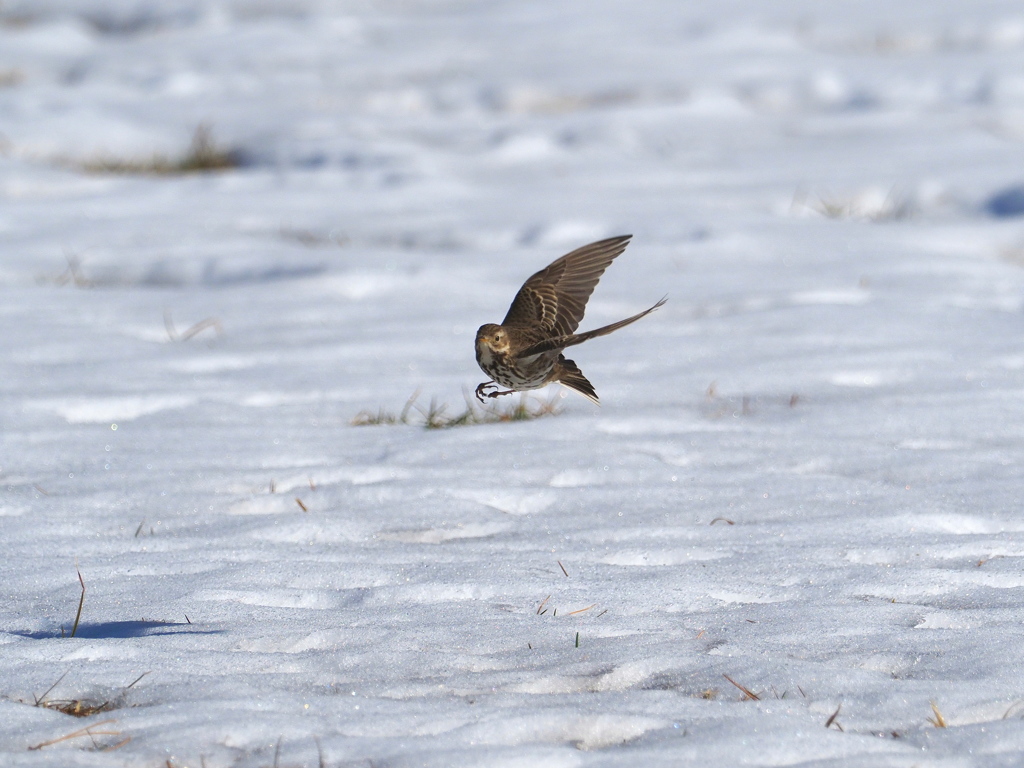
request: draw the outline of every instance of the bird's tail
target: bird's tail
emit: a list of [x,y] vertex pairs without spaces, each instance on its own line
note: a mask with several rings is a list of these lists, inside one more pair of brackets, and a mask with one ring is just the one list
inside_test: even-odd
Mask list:
[[563,385],[583,395],[596,404],[600,404],[596,391],[593,386],[586,378],[574,362],[560,355],[557,366],[557,381]]
[[546,339],[531,346],[517,354],[516,358],[524,358],[550,351],[557,350],[582,343],[592,338],[609,334],[642,318],[659,308],[668,300],[666,296],[651,307],[635,315],[625,319],[582,334],[572,334]]

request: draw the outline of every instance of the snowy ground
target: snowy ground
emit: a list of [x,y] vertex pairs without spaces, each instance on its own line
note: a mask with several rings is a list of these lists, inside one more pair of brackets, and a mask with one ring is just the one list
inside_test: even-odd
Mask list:
[[[6,766],[636,766],[640,765],[1015,766],[1024,762],[1024,433],[1024,201],[998,194],[1024,183],[1024,13],[1017,2],[708,3],[521,0],[369,3],[322,0],[9,0],[0,7],[0,596],[0,761]],[[471,351],[476,326],[500,320],[521,281],[567,249],[625,231],[636,237],[593,295],[584,330],[639,311],[668,292],[664,310],[572,354],[604,400],[601,408],[570,394],[557,418],[441,430],[350,424],[360,410],[399,410],[414,390],[456,409],[482,377]],[[84,173],[83,163],[180,156],[200,123],[243,163],[236,171],[173,177]],[[57,681],[45,701],[89,700],[113,707],[82,720],[32,703]],[[80,594],[76,565],[88,587],[77,637],[69,638]]]

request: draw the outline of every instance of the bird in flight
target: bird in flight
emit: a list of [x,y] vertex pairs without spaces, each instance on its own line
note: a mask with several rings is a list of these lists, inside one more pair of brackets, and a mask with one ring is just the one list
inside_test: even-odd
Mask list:
[[584,315],[587,302],[604,271],[626,248],[632,235],[624,235],[595,242],[566,254],[529,278],[518,292],[501,324],[484,324],[477,332],[475,343],[477,363],[491,380],[480,384],[474,392],[480,401],[520,391],[540,388],[556,381],[599,404],[596,391],[574,362],[561,355],[563,349],[613,332],[642,318],[665,303],[665,297],[650,308],[623,320],[580,334],[575,333]]

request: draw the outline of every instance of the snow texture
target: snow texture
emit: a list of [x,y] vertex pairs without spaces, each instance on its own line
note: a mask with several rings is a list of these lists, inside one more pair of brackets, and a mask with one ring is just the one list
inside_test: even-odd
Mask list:
[[[1018,1],[926,2],[467,0],[7,0],[0,8],[0,756],[3,766],[227,768],[378,766],[1017,766],[1024,763],[1024,216],[1024,14]],[[522,280],[574,246],[625,232],[635,237],[595,290],[583,330],[618,320],[669,294],[668,305],[635,325],[572,351],[603,405],[551,388],[563,412],[539,420],[428,430],[416,424],[353,426],[359,411],[399,411],[415,390],[456,412],[482,377],[472,354],[475,328],[501,319]],[[105,173],[96,167],[180,159],[200,125],[237,167],[196,174]],[[51,708],[78,701],[107,706],[82,719]],[[70,636],[81,591],[76,567],[87,587],[77,634]]]

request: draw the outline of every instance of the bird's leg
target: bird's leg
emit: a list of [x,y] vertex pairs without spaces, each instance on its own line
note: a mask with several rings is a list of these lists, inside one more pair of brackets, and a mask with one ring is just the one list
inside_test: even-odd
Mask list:
[[[478,400],[483,403],[485,398],[496,398],[503,395],[513,394],[515,390],[499,391],[497,384],[492,381],[481,383],[476,389],[475,394]],[[495,391],[486,391],[491,388]]]

